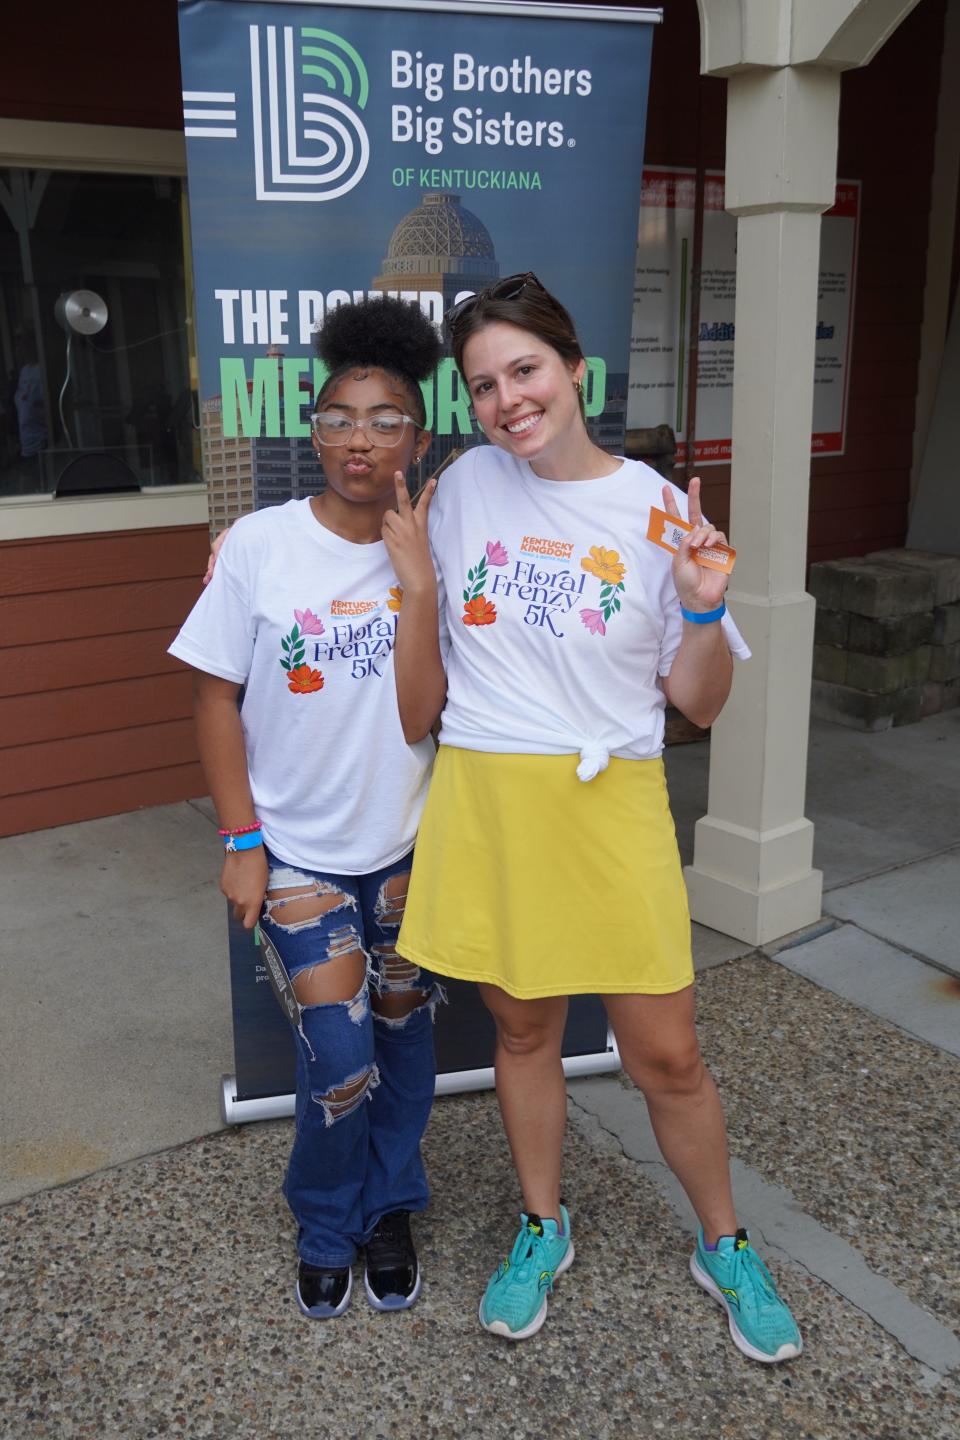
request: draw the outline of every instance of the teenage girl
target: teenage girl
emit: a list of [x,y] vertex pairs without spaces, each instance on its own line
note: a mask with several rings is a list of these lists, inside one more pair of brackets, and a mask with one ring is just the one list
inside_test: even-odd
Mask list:
[[330,370],[311,417],[313,446],[326,482],[317,495],[245,516],[230,531],[210,582],[170,650],[195,669],[195,719],[200,752],[227,851],[220,886],[245,928],[259,925],[289,974],[296,999],[296,1130],[283,1190],[298,1226],[297,1304],[311,1318],[338,1317],[350,1302],[353,1259],[364,1248],[366,1297],[379,1310],[407,1308],[420,1294],[420,1273],[408,1216],[424,1208],[429,1194],[419,1148],[435,1089],[432,1014],[441,992],[430,974],[397,955],[395,944],[407,892],[413,843],[432,765],[432,741],[407,746],[397,716],[392,656],[402,595],[380,532],[384,514],[430,442],[420,384],[434,371],[440,349],[435,331],[417,307],[385,297],[332,311],[318,334],[318,351]]
[[[438,758],[423,821],[399,949],[408,961],[477,984],[496,1024],[496,1090],[524,1201],[519,1233],[509,1256],[492,1275],[479,1308],[482,1326],[513,1341],[533,1335],[543,1323],[552,1282],[575,1258],[569,1213],[561,1203],[561,1148],[567,1107],[560,1045],[570,993],[601,993],[626,1071],[644,1093],[658,1142],[701,1222],[691,1267],[695,1280],[726,1308],[735,1344],[756,1360],[775,1362],[800,1354],[800,1332],[735,1214],[722,1107],[696,1039],[689,915],[661,761],[667,701],[704,728],[716,718],[730,690],[733,653],[749,654],[724,607],[725,575],[696,563],[697,551],[727,542],[701,515],[697,479],[686,497],[643,464],[611,456],[594,444],[585,425],[581,384],[586,364],[571,318],[531,273],[503,280],[455,307],[448,317],[454,354],[488,445],[471,450],[428,487],[417,510],[398,483],[396,511],[384,514],[384,538],[405,595],[394,662],[403,732],[415,745],[441,716]],[[688,517],[693,527],[673,556],[646,538],[651,505]]]

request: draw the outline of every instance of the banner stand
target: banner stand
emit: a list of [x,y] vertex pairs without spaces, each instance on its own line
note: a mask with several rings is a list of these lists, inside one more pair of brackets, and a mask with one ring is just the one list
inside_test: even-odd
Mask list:
[[[271,973],[270,952],[282,971],[282,963],[271,945],[257,942],[253,931],[242,928],[227,904],[227,916],[234,1026],[234,1073],[221,1077],[220,1110],[225,1124],[239,1124],[294,1115],[295,1054],[290,1007],[283,976]],[[493,1087],[494,1026],[474,984],[445,978],[442,984],[448,1001],[435,1010],[434,1037],[437,1063],[436,1096]],[[570,1001],[563,1042],[563,1067],[567,1079],[620,1069],[620,1058],[601,999],[592,995],[574,995]]]
[[[257,1121],[290,1118],[294,1115],[295,1095],[273,1095],[248,1099],[238,1098],[235,1075],[223,1075],[221,1083],[220,1110],[225,1125],[253,1123]],[[620,1056],[612,1032],[608,1031],[606,1052],[587,1055],[565,1056],[562,1061],[564,1076],[568,1080],[620,1070],[621,1066]],[[494,1088],[494,1069],[490,1066],[477,1069],[438,1073],[434,1096],[450,1095]]]

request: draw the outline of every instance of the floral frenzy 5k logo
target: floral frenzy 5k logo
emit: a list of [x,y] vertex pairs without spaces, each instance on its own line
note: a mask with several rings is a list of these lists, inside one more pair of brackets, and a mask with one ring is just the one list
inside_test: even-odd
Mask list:
[[309,609],[294,611],[295,623],[289,635],[281,637],[281,647],[284,653],[279,662],[286,673],[288,688],[293,694],[308,694],[323,689],[324,681],[323,673],[305,664],[304,636],[320,636],[324,634],[323,621]]
[[619,552],[606,549],[602,546],[591,546],[589,556],[581,558],[581,568],[601,580],[600,609],[582,608],[580,612],[582,622],[592,634],[605,635],[607,625],[621,607],[620,595],[624,590],[625,565],[620,561]]
[[463,591],[464,613],[462,623],[469,626],[482,626],[495,623],[497,618],[496,608],[492,601],[486,600],[484,593],[489,576],[489,567],[505,567],[508,562],[508,554],[502,543],[498,540],[486,542],[485,551],[478,565],[468,570],[466,587]]

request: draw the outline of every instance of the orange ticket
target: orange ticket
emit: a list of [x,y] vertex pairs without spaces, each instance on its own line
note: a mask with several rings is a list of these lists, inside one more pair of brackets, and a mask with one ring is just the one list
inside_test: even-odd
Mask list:
[[[671,515],[655,507],[651,507],[647,539],[672,553],[677,551],[685,535],[692,531],[695,527],[679,517]],[[731,574],[736,558],[736,551],[732,546],[714,547],[693,552],[693,557],[700,566],[727,574]]]

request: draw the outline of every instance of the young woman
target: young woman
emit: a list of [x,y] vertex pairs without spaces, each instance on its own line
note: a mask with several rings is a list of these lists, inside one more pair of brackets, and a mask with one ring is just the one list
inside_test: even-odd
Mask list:
[[433,481],[416,511],[399,485],[396,513],[386,513],[383,533],[405,596],[396,649],[396,676],[403,733],[415,744],[443,713],[439,749],[398,949],[410,962],[477,983],[496,1024],[496,1089],[525,1204],[518,1239],[487,1285],[479,1310],[482,1326],[515,1341],[535,1334],[545,1319],[548,1290],[575,1257],[569,1216],[560,1199],[560,1161],[566,1110],[561,1041],[570,993],[601,993],[628,1073],[643,1092],[661,1149],[702,1222],[691,1264],[694,1279],[727,1309],[733,1340],[748,1355],[768,1363],[798,1355],[802,1342],[792,1317],[734,1214],[722,1107],[695,1036],[689,918],[661,760],[667,700],[702,727],[711,724],[728,696],[733,653],[749,654],[723,605],[726,576],[697,564],[695,552],[726,541],[701,515],[698,480],[689,485],[690,532],[674,556],[646,539],[651,504],[682,515],[688,499],[640,463],[614,458],[593,444],[584,421],[581,387],[585,361],[569,315],[530,273],[504,280],[459,305],[448,315],[454,353],[489,446],[472,450],[447,471],[435,500]]
[[420,1276],[408,1215],[425,1207],[429,1195],[419,1148],[434,1094],[433,1010],[441,993],[432,976],[397,955],[395,946],[410,874],[412,846],[432,764],[432,740],[408,747],[399,724],[392,671],[394,639],[401,595],[381,534],[382,518],[411,464],[419,461],[430,442],[420,384],[434,369],[440,349],[434,329],[416,307],[387,298],[337,309],[318,335],[318,349],[330,372],[312,415],[313,444],[327,487],[313,497],[245,516],[232,527],[208,586],[170,650],[195,668],[195,715],[200,752],[227,850],[220,885],[245,928],[259,924],[291,978],[296,1001],[296,1132],[283,1189],[298,1226],[297,1304],[311,1318],[339,1316],[351,1300],[351,1263],[365,1246],[365,1294],[377,1310],[406,1309],[419,1296]]

